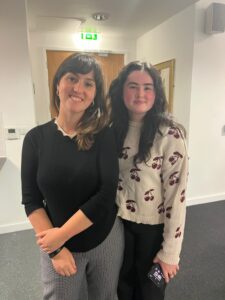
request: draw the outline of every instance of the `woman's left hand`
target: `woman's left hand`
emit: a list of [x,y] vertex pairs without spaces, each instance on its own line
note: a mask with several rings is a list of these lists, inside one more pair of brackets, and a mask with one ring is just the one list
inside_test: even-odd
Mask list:
[[155,263],[159,263],[162,269],[165,279],[166,283],[168,283],[170,279],[171,279],[175,276],[176,276],[177,273],[179,269],[179,265],[177,263],[176,265],[168,264],[160,260],[159,258],[155,257],[156,258],[152,261]]
[[52,228],[47,230],[46,230],[36,234],[37,239],[37,243],[44,252],[49,253],[53,252],[54,251],[63,245],[66,241],[64,237],[60,228]]

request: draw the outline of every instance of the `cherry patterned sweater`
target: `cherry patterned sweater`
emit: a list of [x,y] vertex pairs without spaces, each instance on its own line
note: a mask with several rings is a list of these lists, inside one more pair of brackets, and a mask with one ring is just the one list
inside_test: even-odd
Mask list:
[[157,254],[157,257],[166,263],[171,264],[178,264],[183,237],[186,210],[185,197],[188,169],[188,156],[185,141],[181,132],[177,127],[165,127],[161,128],[162,135],[157,133],[151,150],[151,156],[147,164],[143,163],[138,163],[136,168],[133,164],[133,156],[137,153],[140,136],[141,123],[134,122],[130,122],[128,132],[119,162],[120,168],[120,173],[117,197],[117,205],[119,206],[118,215],[123,219],[138,223],[147,224],[164,224],[163,242],[160,250]]

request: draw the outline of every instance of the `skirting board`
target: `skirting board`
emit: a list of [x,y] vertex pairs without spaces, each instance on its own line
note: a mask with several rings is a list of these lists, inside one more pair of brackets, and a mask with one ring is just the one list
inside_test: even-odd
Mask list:
[[27,221],[23,222],[17,223],[2,225],[0,227],[0,234],[10,233],[12,232],[21,231],[29,229],[32,229],[32,227],[30,223],[28,222],[30,221]]
[[200,197],[196,197],[190,198],[187,199],[187,206],[189,206],[203,204],[219,201],[225,200],[225,194],[216,194],[212,195]]
[[[216,194],[214,195],[213,195],[201,197],[188,198],[187,201],[187,206],[197,205],[202,204],[219,201],[225,200],[225,194]],[[0,226],[0,234],[10,233],[13,232],[31,229],[32,228],[28,220],[24,222],[11,224],[3,225]]]

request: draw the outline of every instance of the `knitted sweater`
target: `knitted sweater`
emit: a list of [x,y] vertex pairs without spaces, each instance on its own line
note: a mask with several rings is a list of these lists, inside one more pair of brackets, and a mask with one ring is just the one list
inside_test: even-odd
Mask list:
[[23,145],[21,174],[22,178],[22,202],[24,205],[27,216],[37,209],[41,208],[45,209],[54,227],[60,227],[76,212],[80,209],[93,223],[92,226],[68,240],[65,245],[70,251],[77,252],[82,252],[87,251],[96,247],[107,237],[114,223],[117,212],[117,208],[115,202],[116,191],[118,179],[118,161],[116,153],[116,147],[113,134],[111,128],[105,128],[100,132],[96,134],[94,143],[90,150],[78,150],[78,146],[76,141],[76,137],[72,138],[65,136],[58,129],[53,120],[45,124],[36,127],[29,131],[25,137]]
[[188,169],[188,157],[185,142],[181,131],[175,127],[165,127],[161,128],[162,135],[157,133],[151,150],[151,156],[146,165],[144,162],[137,164],[137,168],[133,164],[133,156],[137,153],[140,136],[141,123],[134,122],[130,122],[127,136],[124,145],[122,154],[119,161],[120,169],[119,185],[117,195],[117,205],[119,206],[118,215],[123,219],[138,223],[149,224],[164,224],[163,242],[161,250],[158,252],[157,257],[166,263],[171,264],[178,264],[184,229],[186,208],[185,205],[185,197]]

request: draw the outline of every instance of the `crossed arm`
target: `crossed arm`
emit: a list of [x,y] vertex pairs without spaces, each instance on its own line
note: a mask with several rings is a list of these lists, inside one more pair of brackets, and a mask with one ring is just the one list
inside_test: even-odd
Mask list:
[[60,247],[68,240],[72,237],[85,230],[93,224],[85,215],[81,210],[79,210],[61,227],[49,228],[46,230],[39,231],[36,235],[37,239],[37,243],[44,252],[50,253],[54,251]]
[[[69,276],[75,274],[77,270],[76,266],[75,261],[71,252],[65,247],[63,247],[63,248],[56,256],[51,259],[54,268],[57,273],[63,276]],[[50,231],[54,229],[52,224],[48,217],[44,208],[40,208],[40,209],[35,210],[28,216],[29,220],[33,227],[35,232],[37,235],[42,232]],[[39,243],[39,240],[37,240],[37,243]]]

